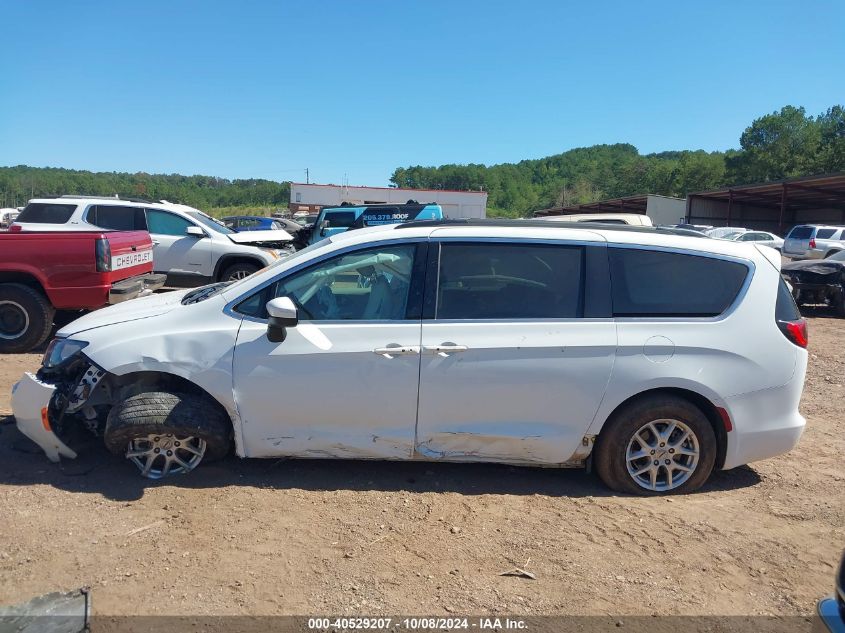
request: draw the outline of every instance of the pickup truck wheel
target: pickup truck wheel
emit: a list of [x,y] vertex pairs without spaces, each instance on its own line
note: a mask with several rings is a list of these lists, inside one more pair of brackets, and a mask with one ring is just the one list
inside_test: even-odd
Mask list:
[[237,263],[226,268],[221,278],[221,281],[236,281],[244,278],[256,272],[260,269],[258,265],[247,263]]
[[609,487],[620,492],[642,495],[681,494],[695,491],[707,480],[714,466],[717,447],[714,430],[705,415],[689,401],[671,395],[654,395],[636,401],[613,415],[599,434],[594,459],[597,473]]
[[112,408],[107,418],[104,440],[108,449],[117,454],[123,454],[138,467],[144,477],[158,479],[173,474],[183,474],[191,471],[202,461],[210,461],[224,457],[228,452],[230,444],[230,422],[225,414],[205,397],[189,394],[162,392],[144,392],[130,397]]
[[37,290],[23,284],[9,283],[0,285],[0,353],[15,353],[29,351],[44,342],[51,332],[55,310],[44,295]]

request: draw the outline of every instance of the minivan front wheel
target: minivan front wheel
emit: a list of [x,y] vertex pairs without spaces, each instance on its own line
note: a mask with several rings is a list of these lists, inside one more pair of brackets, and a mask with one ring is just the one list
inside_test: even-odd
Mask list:
[[173,474],[183,474],[191,471],[202,462],[222,458],[227,454],[230,444],[230,420],[209,398],[194,394],[159,392],[140,393],[127,398],[113,407],[108,416],[104,436],[105,445],[115,454],[123,455],[137,466],[143,477],[157,479]]
[[716,452],[716,439],[712,426],[701,410],[685,399],[668,395],[654,395],[635,401],[614,414],[600,434],[594,458],[597,472],[607,485],[617,491],[643,495],[676,494],[694,491],[706,481],[713,469]]

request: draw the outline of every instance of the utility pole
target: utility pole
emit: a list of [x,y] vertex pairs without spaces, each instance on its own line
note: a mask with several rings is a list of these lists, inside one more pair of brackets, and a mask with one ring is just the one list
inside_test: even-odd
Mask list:
[[309,175],[309,168],[307,168],[305,169],[306,177],[306,184],[310,184]]

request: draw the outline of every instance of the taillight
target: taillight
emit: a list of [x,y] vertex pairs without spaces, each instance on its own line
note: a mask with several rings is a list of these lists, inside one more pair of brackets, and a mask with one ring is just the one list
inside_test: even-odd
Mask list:
[[806,320],[803,318],[793,321],[778,321],[778,326],[786,337],[786,338],[799,347],[806,348],[808,344],[808,328]]
[[9,227],[8,232],[13,233],[23,232],[22,231],[22,227],[19,225],[13,224]]
[[96,272],[109,272],[112,270],[111,263],[111,251],[109,241],[105,238],[102,237],[95,240],[95,250]]
[[809,241],[809,248],[814,249],[816,248],[816,242],[815,238],[811,238]]

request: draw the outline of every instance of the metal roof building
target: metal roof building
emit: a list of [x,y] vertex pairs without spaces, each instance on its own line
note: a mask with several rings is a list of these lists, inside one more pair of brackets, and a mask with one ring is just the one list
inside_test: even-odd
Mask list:
[[716,226],[736,226],[773,232],[783,235],[793,226],[800,224],[822,224],[845,225],[845,172],[725,188],[688,194],[686,209],[686,220],[692,224],[706,224]]

